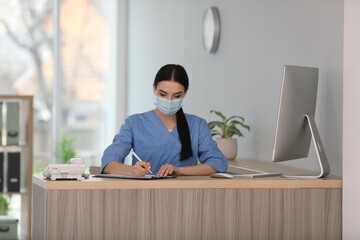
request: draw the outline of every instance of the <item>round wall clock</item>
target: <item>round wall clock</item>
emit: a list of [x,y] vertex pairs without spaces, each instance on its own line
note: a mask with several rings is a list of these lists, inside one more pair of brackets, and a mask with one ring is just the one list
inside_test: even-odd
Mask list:
[[203,17],[202,28],[202,35],[203,45],[206,51],[210,53],[215,53],[217,50],[219,44],[220,36],[220,17],[218,9],[215,7],[210,7],[205,10]]

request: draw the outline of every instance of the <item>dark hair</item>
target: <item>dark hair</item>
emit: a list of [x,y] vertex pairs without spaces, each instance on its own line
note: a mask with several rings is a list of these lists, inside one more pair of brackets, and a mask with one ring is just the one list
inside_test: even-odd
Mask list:
[[[158,83],[162,81],[174,81],[179,83],[184,86],[185,92],[188,90],[189,82],[188,76],[185,70],[181,65],[172,64],[168,64],[160,68],[155,77],[154,83],[155,89]],[[182,108],[180,108],[176,114],[178,134],[182,145],[180,155],[180,161],[181,161],[190,157],[194,155],[193,154],[191,144],[191,140],[189,127]]]

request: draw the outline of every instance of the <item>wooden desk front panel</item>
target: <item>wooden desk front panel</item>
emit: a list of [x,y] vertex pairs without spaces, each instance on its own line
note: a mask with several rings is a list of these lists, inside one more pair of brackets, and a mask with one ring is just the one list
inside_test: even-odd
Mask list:
[[156,189],[72,190],[47,190],[34,184],[34,211],[38,212],[33,223],[33,239],[308,239],[341,239],[342,189],[221,189]]

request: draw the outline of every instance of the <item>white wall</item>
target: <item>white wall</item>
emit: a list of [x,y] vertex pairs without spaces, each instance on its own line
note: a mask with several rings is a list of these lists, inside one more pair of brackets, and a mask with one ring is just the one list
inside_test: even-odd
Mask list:
[[359,150],[360,142],[359,138],[360,134],[360,110],[359,106],[360,98],[359,92],[360,86],[360,72],[359,68],[360,48],[360,34],[359,30],[360,22],[360,1],[356,0],[345,0],[344,19],[344,110],[343,119],[344,123],[343,132],[343,238],[349,240],[360,238],[360,230],[359,226],[360,220],[360,190],[359,186],[360,158],[360,152]]
[[[342,175],[342,118],[343,10],[343,1],[339,0],[225,0],[133,0],[129,2],[128,95],[128,114],[146,111],[154,108],[153,101],[152,83],[157,70],[166,63],[180,63],[187,69],[190,79],[190,89],[184,104],[184,111],[198,115],[209,121],[217,118],[209,114],[210,109],[220,110],[226,115],[240,115],[246,118],[246,122],[251,125],[251,132],[244,132],[245,138],[240,139],[238,157],[271,161],[279,100],[283,65],[288,64],[294,65],[315,66],[320,68],[320,75],[317,112],[315,117],[328,157],[333,174]],[[219,48],[217,54],[208,54],[203,49],[201,41],[201,21],[204,10],[210,6],[217,6],[220,12],[222,30]],[[291,165],[312,169],[317,167],[315,160],[315,153],[311,152],[310,158],[303,161],[290,161]]]

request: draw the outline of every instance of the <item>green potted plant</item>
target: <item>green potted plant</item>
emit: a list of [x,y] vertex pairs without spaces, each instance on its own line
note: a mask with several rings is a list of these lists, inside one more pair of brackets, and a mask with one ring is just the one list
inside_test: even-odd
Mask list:
[[59,161],[64,164],[67,164],[68,162],[71,158],[75,158],[76,154],[75,150],[73,146],[73,142],[75,138],[71,136],[66,136],[57,144],[56,149],[55,155],[58,160]]
[[0,194],[0,215],[7,215],[9,208],[9,204],[10,206],[9,200],[2,194]]
[[218,146],[224,155],[228,160],[234,160],[237,155],[237,139],[232,136],[244,137],[242,133],[238,127],[239,126],[246,129],[250,132],[250,126],[245,124],[245,119],[240,116],[232,116],[228,118],[218,111],[212,110],[211,109],[210,113],[214,113],[220,117],[222,121],[212,121],[208,123],[208,127],[210,131],[212,136],[220,136],[216,140]]

